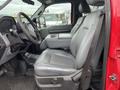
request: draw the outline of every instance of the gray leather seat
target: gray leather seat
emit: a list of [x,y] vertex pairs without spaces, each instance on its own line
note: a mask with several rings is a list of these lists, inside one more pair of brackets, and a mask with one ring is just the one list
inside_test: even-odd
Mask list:
[[46,75],[48,76],[53,75],[57,76],[61,75],[59,76],[67,75],[71,74],[76,71],[75,58],[70,54],[66,52],[61,50],[56,50],[49,49],[45,50],[39,58],[40,59],[36,61],[35,66],[35,73],[38,75],[42,76],[46,76]]
[[[81,77],[83,71],[82,71],[87,58],[88,58],[88,53],[90,50],[91,44],[92,46],[92,41],[100,22],[102,20],[100,16],[101,16],[102,13],[101,10],[90,13],[90,14],[87,15],[82,24],[73,36],[71,42],[70,47],[69,45],[70,51],[71,52],[67,52],[63,50],[52,49],[48,49],[43,52],[39,57],[34,65],[35,75],[35,79],[38,86],[43,90],[78,90],[80,84],[79,80]],[[86,1],[91,1],[90,4],[95,4],[96,2],[98,6],[99,5],[103,2],[102,0],[88,0]],[[86,87],[89,88],[89,86]],[[99,3],[100,1],[100,4]]]
[[101,11],[95,11],[97,12],[93,12],[87,15],[83,23],[79,28],[77,32],[73,35],[70,46],[70,53],[66,52],[67,51],[60,50],[48,49],[43,52],[37,60],[34,66],[35,71],[35,75],[37,75],[41,77],[44,76],[44,77],[51,76],[64,76],[72,74],[76,72],[76,71],[81,69],[82,71],[82,68],[86,60],[91,44],[94,34],[100,19]]

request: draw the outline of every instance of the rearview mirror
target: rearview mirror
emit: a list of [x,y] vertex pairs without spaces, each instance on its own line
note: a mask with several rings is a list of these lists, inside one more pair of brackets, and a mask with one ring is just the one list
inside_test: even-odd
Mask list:
[[30,0],[21,0],[24,2],[29,4],[34,5],[34,1]]

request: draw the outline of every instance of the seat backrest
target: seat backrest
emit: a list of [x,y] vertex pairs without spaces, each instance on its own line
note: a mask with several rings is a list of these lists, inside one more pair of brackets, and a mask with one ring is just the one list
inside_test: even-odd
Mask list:
[[76,23],[72,29],[71,32],[72,37],[77,31],[83,22],[85,17],[85,16],[78,18],[77,22]]
[[100,20],[101,10],[97,11],[91,13],[87,15],[83,23],[75,34],[72,38],[70,48],[72,54],[76,59],[76,68],[82,68],[82,67],[84,64],[86,60],[91,44],[94,34]]
[[[71,32],[72,37],[77,31],[84,21],[84,20],[86,16],[81,16],[83,17],[79,17],[76,23],[72,29]],[[85,10],[84,10],[81,4],[80,4],[78,8],[80,13],[83,14],[83,13],[86,14],[89,12]]]

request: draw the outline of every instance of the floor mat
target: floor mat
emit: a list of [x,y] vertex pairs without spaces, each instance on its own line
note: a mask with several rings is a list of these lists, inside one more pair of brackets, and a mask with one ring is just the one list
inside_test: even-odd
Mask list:
[[11,77],[4,76],[0,77],[0,90],[35,90],[36,85],[35,82],[34,77],[30,76],[32,77],[25,76],[21,76]]

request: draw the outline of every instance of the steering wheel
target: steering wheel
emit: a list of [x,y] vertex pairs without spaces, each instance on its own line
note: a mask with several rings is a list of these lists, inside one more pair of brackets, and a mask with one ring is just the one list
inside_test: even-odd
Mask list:
[[[25,13],[21,12],[19,14],[18,12],[17,19],[18,23],[20,26],[23,32],[32,43],[36,44],[40,44],[41,40],[41,38],[38,34],[38,30],[37,27],[33,22]],[[27,20],[33,28],[34,30],[35,35],[36,33],[36,36],[33,36],[30,32],[30,31],[27,26],[22,20],[23,16],[26,20],[27,18]]]

